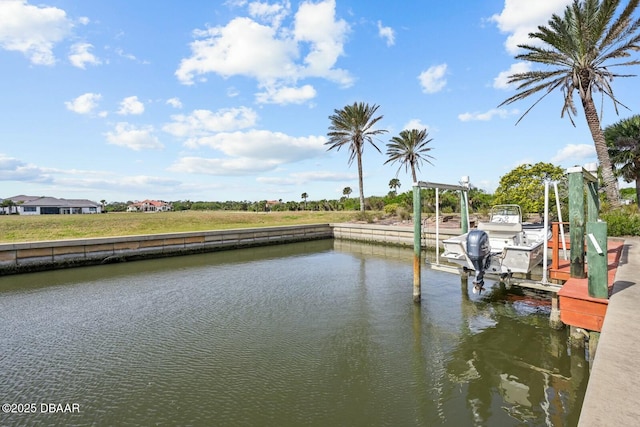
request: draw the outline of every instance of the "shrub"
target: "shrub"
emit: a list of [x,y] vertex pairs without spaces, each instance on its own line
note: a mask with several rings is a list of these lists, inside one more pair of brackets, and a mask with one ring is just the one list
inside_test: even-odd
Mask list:
[[374,222],[373,215],[370,213],[365,211],[365,212],[359,211],[356,215],[355,219],[358,221],[364,221],[368,223],[372,223]]
[[384,213],[388,215],[396,215],[398,210],[399,205],[396,203],[392,203],[384,206]]
[[607,212],[601,215],[602,219],[607,222],[607,234],[610,236],[640,236],[640,215],[636,207],[624,207]]
[[397,210],[397,214],[401,220],[407,220],[411,219],[411,213],[406,209],[402,207],[399,207]]

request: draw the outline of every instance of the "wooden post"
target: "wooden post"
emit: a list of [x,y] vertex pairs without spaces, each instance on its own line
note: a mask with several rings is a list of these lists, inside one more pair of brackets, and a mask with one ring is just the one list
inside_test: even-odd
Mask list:
[[584,229],[585,225],[584,200],[584,186],[582,168],[572,168],[569,172],[569,202],[570,236],[570,277],[575,278],[585,278],[584,263]]
[[421,199],[420,188],[417,183],[414,183],[413,190],[413,202],[414,212],[413,216],[414,228],[414,249],[413,272],[414,272],[413,279],[413,302],[419,304],[421,301]]
[[552,225],[552,264],[551,266],[552,270],[559,270],[559,252],[560,244],[559,240],[560,238],[559,227],[563,225],[557,222],[553,222]]
[[588,292],[590,297],[597,298],[608,298],[608,285],[607,226],[607,222],[587,222],[587,251],[588,273]]
[[552,304],[549,321],[550,326],[552,329],[559,330],[564,327],[564,323],[560,320],[559,298],[557,292],[551,293]]

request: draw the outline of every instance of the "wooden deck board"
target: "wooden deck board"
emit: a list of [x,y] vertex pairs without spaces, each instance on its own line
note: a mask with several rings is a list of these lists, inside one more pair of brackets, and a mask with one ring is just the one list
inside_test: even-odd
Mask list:
[[[588,278],[573,278],[569,277],[570,264],[564,261],[556,271],[562,270],[562,273],[567,275],[568,278],[558,293],[560,310],[560,319],[565,324],[593,331],[600,333],[608,305],[608,299],[604,298],[594,298],[589,296],[588,291]],[[609,296],[612,289],[624,242],[616,240],[609,240],[607,243],[608,280]]]

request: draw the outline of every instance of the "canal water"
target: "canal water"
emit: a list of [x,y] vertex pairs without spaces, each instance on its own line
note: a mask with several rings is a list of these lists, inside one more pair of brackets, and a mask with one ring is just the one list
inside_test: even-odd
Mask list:
[[588,378],[588,365],[583,352],[567,348],[567,332],[548,328],[549,301],[540,295],[511,293],[489,281],[484,292],[476,295],[455,275],[423,268],[421,306],[412,302],[412,250],[329,240],[21,275],[0,278],[0,398],[3,405],[0,426],[52,425],[103,426],[169,425],[218,426],[508,426],[576,425]]

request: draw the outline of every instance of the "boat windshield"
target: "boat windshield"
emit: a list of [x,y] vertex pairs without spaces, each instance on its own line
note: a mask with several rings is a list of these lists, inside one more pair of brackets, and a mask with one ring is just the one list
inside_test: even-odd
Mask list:
[[521,223],[522,221],[521,209],[519,205],[497,205],[492,208],[490,215],[490,222],[507,223]]

